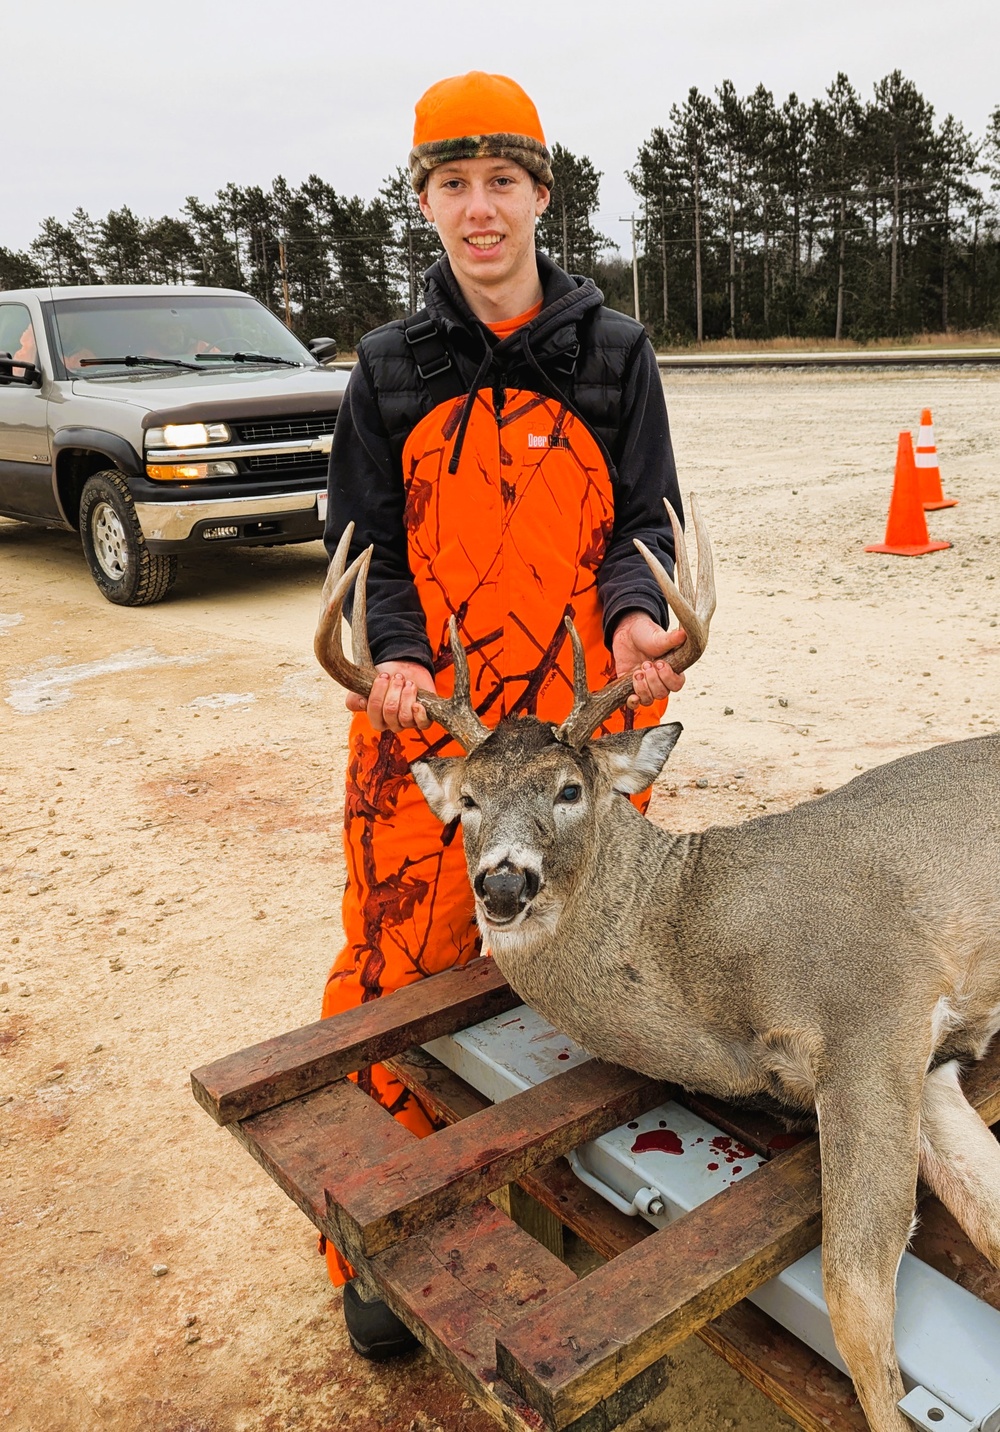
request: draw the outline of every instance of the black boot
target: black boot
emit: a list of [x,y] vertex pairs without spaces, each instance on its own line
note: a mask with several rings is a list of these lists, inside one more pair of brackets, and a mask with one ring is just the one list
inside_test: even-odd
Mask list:
[[344,1284],[343,1303],[345,1321],[352,1348],[362,1357],[372,1361],[384,1361],[414,1351],[420,1343],[380,1298],[368,1302],[363,1300],[353,1280]]

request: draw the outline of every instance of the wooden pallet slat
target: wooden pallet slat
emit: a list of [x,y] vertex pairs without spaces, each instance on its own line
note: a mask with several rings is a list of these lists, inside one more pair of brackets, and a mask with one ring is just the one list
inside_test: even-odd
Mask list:
[[312,1091],[410,1047],[505,1012],[522,1002],[506,983],[491,958],[477,958],[465,966],[417,982],[393,993],[390,1000],[373,1000],[328,1020],[322,1020],[240,1051],[191,1072],[193,1096],[218,1123],[226,1125]]
[[326,1186],[363,1173],[405,1148],[415,1137],[352,1082],[344,1079],[231,1126],[231,1132],[290,1198],[302,1209],[320,1231],[326,1232]]
[[[1000,1273],[979,1249],[974,1246],[948,1210],[937,1199],[929,1198],[920,1206],[918,1226],[911,1245],[911,1251],[924,1261],[994,1308],[1000,1310]],[[1000,1138],[1000,1125],[994,1131]]]
[[607,1131],[663,1101],[666,1091],[662,1084],[616,1066],[588,1061],[428,1137],[381,1164],[374,1177],[356,1176],[328,1188],[327,1218],[337,1230],[336,1243],[351,1256],[369,1257],[439,1218],[444,1217],[585,1141]]
[[385,1301],[480,1403],[510,1427],[544,1428],[542,1417],[499,1379],[496,1367],[496,1336],[503,1324],[576,1283],[574,1272],[524,1232],[488,1200],[482,1200],[371,1259],[367,1266]]
[[758,1389],[805,1432],[869,1432],[869,1424],[859,1404],[851,1380],[755,1306],[744,1300],[697,1331],[701,1340]]
[[813,1138],[773,1160],[590,1275],[587,1279],[502,1332],[497,1344],[498,1367],[503,1377],[557,1428],[564,1428],[627,1380],[818,1243],[821,1221],[818,1140]]
[[[364,1262],[365,1279],[486,1410],[512,1432],[545,1432],[541,1415],[496,1376],[495,1341],[498,1329],[522,1311],[575,1284],[575,1274],[485,1199],[375,1258]],[[348,1080],[251,1117],[231,1131],[281,1187],[327,1236],[336,1234],[325,1219],[327,1183],[337,1181],[348,1164],[358,1172],[376,1169],[385,1158],[408,1144],[419,1144],[415,1136]]]

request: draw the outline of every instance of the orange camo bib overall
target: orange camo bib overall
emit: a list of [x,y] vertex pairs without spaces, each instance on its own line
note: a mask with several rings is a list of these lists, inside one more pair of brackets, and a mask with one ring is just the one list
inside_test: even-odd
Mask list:
[[[448,622],[454,614],[469,661],[473,705],[491,727],[506,715],[531,714],[554,722],[566,718],[572,702],[572,651],[563,618],[571,615],[585,647],[590,686],[599,688],[614,676],[613,660],[605,645],[596,578],[614,524],[613,490],[606,462],[592,432],[559,401],[530,391],[481,389],[474,400],[457,473],[447,471],[465,398],[440,403],[412,430],[403,452],[406,532],[410,567],[426,618],[438,691],[445,696],[453,691]],[[324,1018],[466,961],[480,952],[460,828],[440,826],[409,773],[409,761],[423,754],[461,755],[461,748],[435,725],[426,732],[376,732],[364,714],[356,714],[350,728],[344,839],[347,868],[343,913],[346,942],[328,978],[321,1011]],[[435,1127],[415,1097],[381,1065],[360,1073],[358,1082],[413,1132],[423,1137]],[[610,717],[602,731],[657,724],[663,704]],[[327,1258],[335,1283],[351,1274],[330,1245]]]

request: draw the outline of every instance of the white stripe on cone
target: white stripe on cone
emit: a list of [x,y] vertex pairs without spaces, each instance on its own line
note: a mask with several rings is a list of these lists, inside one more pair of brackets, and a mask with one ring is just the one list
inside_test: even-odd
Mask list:
[[918,468],[938,468],[933,424],[922,424],[919,429],[917,444],[915,450],[915,463]]

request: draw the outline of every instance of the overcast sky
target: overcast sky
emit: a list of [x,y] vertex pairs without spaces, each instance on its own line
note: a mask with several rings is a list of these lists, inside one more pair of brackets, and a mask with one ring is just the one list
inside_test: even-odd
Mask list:
[[781,102],[792,89],[803,99],[817,97],[842,68],[865,98],[876,80],[898,66],[944,117],[950,110],[978,136],[1000,99],[1000,0],[682,0],[494,0],[486,4],[447,0],[152,0],[0,0],[0,68],[3,74],[4,137],[0,162],[0,245],[22,249],[48,214],[65,220],[79,204],[96,216],[125,204],[144,217],[178,212],[189,193],[208,200],[226,182],[267,185],[279,172],[294,184],[315,171],[342,193],[373,197],[384,177],[405,160],[411,143],[413,103],[430,82],[475,68],[510,74],[526,87],[538,106],[548,140],[589,156],[603,173],[600,228],[623,240],[617,219],[635,203],[623,174],[643,140],[693,84],[708,92],[729,77],[743,94],[763,81]]

